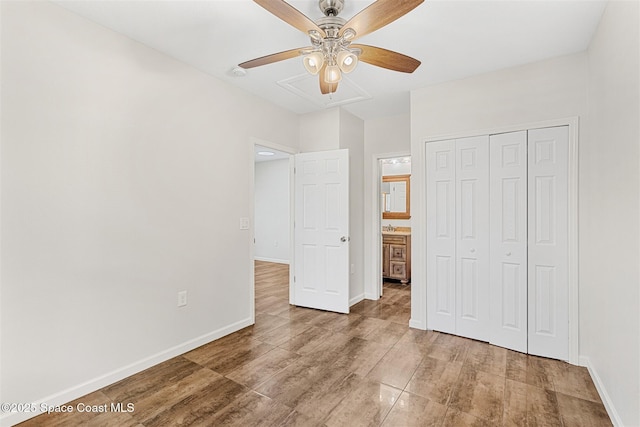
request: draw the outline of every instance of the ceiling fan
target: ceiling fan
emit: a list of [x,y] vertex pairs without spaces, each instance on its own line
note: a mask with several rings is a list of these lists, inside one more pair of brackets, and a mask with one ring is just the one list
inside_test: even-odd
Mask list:
[[245,69],[261,66],[303,55],[303,64],[308,72],[319,77],[321,94],[329,94],[335,92],[343,74],[353,71],[359,61],[390,70],[411,73],[422,63],[418,60],[396,52],[373,46],[351,43],[356,39],[377,30],[403,16],[421,4],[425,0],[377,0],[347,21],[338,15],[344,6],[344,0],[319,0],[319,7],[325,16],[314,22],[298,10],[283,0],[253,0],[259,5],[274,15],[310,36],[311,46],[289,50],[265,56],[241,63],[239,66]]

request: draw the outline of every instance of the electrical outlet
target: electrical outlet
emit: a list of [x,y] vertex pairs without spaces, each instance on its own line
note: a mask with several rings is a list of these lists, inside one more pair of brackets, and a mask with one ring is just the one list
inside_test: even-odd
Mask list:
[[187,304],[187,290],[178,292],[178,307],[186,306]]

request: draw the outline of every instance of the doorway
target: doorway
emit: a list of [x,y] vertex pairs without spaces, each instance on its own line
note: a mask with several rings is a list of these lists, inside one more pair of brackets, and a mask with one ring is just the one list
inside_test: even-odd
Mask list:
[[393,299],[400,295],[410,310],[411,270],[411,230],[410,197],[411,156],[407,154],[396,154],[377,158],[377,174],[375,206],[376,218],[375,237],[374,242],[378,242],[379,253],[378,260],[375,264],[377,281],[377,290],[379,297]]
[[[292,175],[293,174],[292,157],[295,151],[291,148],[267,141],[250,138],[250,158],[252,175],[250,181],[251,207],[250,205],[251,220],[253,225],[251,238],[254,244],[250,245],[251,293],[251,315],[255,322],[255,315],[256,275],[260,273],[255,263],[281,266],[288,271],[287,277],[288,295],[293,295],[290,288],[293,282],[291,273],[293,238]],[[286,299],[291,303],[289,296]]]

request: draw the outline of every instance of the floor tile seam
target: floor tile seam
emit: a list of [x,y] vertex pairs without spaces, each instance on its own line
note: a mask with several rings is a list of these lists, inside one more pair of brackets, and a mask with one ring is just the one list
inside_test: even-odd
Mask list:
[[[260,394],[257,390],[261,386],[285,370],[299,359],[297,357],[296,359],[292,361],[285,366],[280,369],[272,374],[267,378],[259,383],[256,384],[252,387],[242,384],[238,383],[239,384],[243,386],[253,390]],[[226,378],[237,383],[236,381],[232,379],[225,376],[225,378]],[[264,395],[268,398],[269,396]],[[301,357],[303,356],[297,355]]]
[[384,353],[375,365],[367,371],[367,373],[363,376],[366,377],[378,366],[391,350],[394,347],[388,347]]
[[450,408],[451,401],[452,397],[456,394],[458,390],[461,386],[461,376],[464,371],[463,367],[461,367],[456,378],[454,387],[449,394],[445,403],[446,408]]
[[[564,423],[565,424],[563,415],[558,399],[558,392],[554,390],[554,398],[557,410],[558,410],[558,416],[560,421],[561,427],[564,427]],[[555,385],[554,383],[554,387],[555,389]]]
[[[505,418],[506,404],[507,381],[506,375],[503,377],[503,383],[502,400],[501,398],[502,404],[502,409],[500,419],[500,425],[504,425]],[[506,371],[506,367],[505,365],[505,369]]]
[[[189,399],[193,397],[193,392],[200,392],[212,383],[207,382],[200,387],[198,387],[178,401],[171,404],[171,408],[180,404]],[[203,369],[207,369],[212,372],[223,377],[228,380],[233,382],[242,388],[242,392],[238,396],[245,394],[249,389],[248,387],[235,381],[225,377],[209,368],[203,367]],[[147,419],[139,420],[135,417],[136,413],[133,413],[133,419],[143,425],[164,412],[162,411],[151,418]],[[237,399],[233,399],[233,400],[223,407],[217,409],[214,414],[219,412],[223,410],[229,404],[235,401]],[[164,390],[167,387],[163,387],[160,391]],[[153,394],[146,397],[148,397],[159,393],[155,393]]]
[[[346,399],[350,396],[352,392],[351,392],[344,395],[327,413],[321,420],[319,420],[322,426],[326,426],[326,422],[332,415],[334,410],[339,407],[342,403]],[[348,374],[339,380],[332,384],[333,385],[337,384],[340,385],[348,378],[353,375],[353,376],[357,377],[360,382],[366,379],[357,374],[347,370]],[[357,386],[356,390],[359,388]],[[306,415],[309,416],[311,415]]]
[[[273,346],[273,348],[247,363],[243,363],[243,367],[262,358],[267,356],[270,353],[276,350],[282,350],[287,351],[301,357],[302,356],[298,354],[285,349],[283,349],[277,346]],[[238,382],[230,378],[226,376],[229,375],[238,370],[240,368],[237,368],[229,372],[223,376],[226,378],[235,382]],[[283,368],[281,370],[285,369],[286,367],[290,365],[290,363]],[[296,357],[296,359],[294,361],[298,359]],[[221,375],[223,374],[217,373]]]
[[566,397],[574,399],[578,399],[585,402],[592,404],[600,405],[600,406],[604,407],[604,403],[601,400],[597,401],[566,393],[557,391],[553,392],[557,395],[559,394]]

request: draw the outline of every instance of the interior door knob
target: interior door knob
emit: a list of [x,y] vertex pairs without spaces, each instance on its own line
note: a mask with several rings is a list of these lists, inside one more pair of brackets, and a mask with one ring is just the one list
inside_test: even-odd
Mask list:
[[350,239],[345,236],[342,236],[340,239],[341,242],[345,242]]
[[507,256],[511,256],[512,253],[511,252],[507,252],[506,255]]
[[475,253],[476,249],[475,251],[475,248],[471,248],[470,251],[471,253]]

